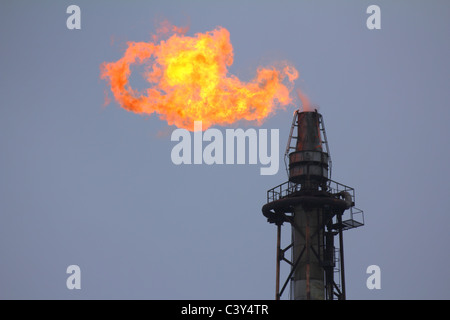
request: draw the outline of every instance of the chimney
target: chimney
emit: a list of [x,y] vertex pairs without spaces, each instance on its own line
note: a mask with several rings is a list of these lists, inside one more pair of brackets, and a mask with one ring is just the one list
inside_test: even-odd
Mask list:
[[[289,157],[288,181],[277,186],[267,191],[267,203],[262,207],[262,211],[269,223],[274,223],[277,227],[276,278],[276,291],[275,298],[280,299],[288,284],[290,284],[291,298],[295,300],[331,300],[335,299],[344,300],[346,296],[345,285],[343,231],[364,225],[364,218],[363,211],[354,207],[355,203],[355,193],[353,188],[331,180],[331,160],[322,115],[315,111],[295,112],[290,132],[286,153]],[[281,248],[281,227],[286,222],[291,225],[291,237],[292,243],[285,248]],[[283,260],[291,265],[290,273],[280,288],[280,264]],[[286,259],[288,250],[291,254],[291,260]],[[338,241],[334,242],[337,235]]]

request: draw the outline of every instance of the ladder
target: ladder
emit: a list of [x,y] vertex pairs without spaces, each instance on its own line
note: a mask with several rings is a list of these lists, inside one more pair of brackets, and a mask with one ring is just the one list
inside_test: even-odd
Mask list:
[[293,136],[294,130],[297,126],[298,128],[297,120],[298,118],[297,117],[299,110],[295,110],[293,117],[292,123],[291,125],[290,132],[286,148],[284,156],[284,160],[286,172],[289,179],[289,171],[287,163],[287,158],[291,150],[296,150],[296,148],[295,143],[293,147],[291,144],[292,140],[292,138],[297,139],[297,136]]
[[[328,169],[329,167],[328,174],[328,178],[330,181],[332,174],[332,163],[330,151],[327,138],[324,122],[322,115],[319,114],[319,127],[321,132],[322,140],[322,145],[325,146],[325,150],[323,150],[324,152],[328,154]],[[317,108],[316,111],[317,113]]]

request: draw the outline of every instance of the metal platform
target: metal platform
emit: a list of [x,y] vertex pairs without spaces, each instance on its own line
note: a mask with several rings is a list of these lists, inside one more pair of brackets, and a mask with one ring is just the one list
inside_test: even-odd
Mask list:
[[357,208],[353,207],[351,207],[349,211],[348,210],[349,214],[350,215],[344,214],[343,218],[346,219],[342,221],[343,229],[344,230],[346,230],[356,228],[364,225],[364,212],[361,210]]

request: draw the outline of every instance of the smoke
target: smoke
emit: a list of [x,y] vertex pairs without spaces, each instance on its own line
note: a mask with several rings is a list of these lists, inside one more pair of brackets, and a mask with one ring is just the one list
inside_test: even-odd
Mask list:
[[298,108],[302,111],[315,111],[313,110],[318,108],[316,106],[312,106],[309,99],[301,90],[297,88],[296,91],[298,97],[301,103],[301,106]]

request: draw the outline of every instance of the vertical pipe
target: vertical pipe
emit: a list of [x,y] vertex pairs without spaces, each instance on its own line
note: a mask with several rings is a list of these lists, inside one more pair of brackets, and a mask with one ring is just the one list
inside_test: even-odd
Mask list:
[[309,214],[306,214],[305,238],[306,254],[306,298],[307,300],[311,300],[310,287],[310,237]]
[[339,237],[340,257],[341,278],[342,294],[341,300],[346,300],[345,281],[344,259],[343,235],[343,231],[342,216],[343,212],[337,214],[339,229]]
[[[323,267],[321,264],[321,259],[315,255],[323,245],[323,239],[319,236],[323,233],[320,230],[322,224],[321,220],[322,210],[306,209],[300,205],[295,207],[294,212],[292,232],[293,236],[293,261],[299,261],[298,265],[294,268],[293,277],[293,282],[294,300],[324,300],[324,276]],[[319,214],[319,225],[314,215]],[[319,237],[318,241],[315,237]]]
[[327,230],[325,233],[325,243],[324,256],[323,254],[324,260],[325,278],[326,296],[328,300],[333,300],[334,296],[334,286],[333,288],[334,282],[334,235],[332,231],[331,232],[332,227],[332,223],[330,220],[327,224]]
[[319,118],[319,114],[316,112],[299,112],[298,115],[298,120],[297,138],[296,151],[322,151],[322,142],[320,133]]
[[275,298],[276,300],[280,300],[280,292],[279,288],[280,280],[280,262],[281,258],[280,255],[281,247],[280,249],[281,241],[281,224],[277,224],[277,246],[276,261],[277,259],[276,268],[276,294]]

